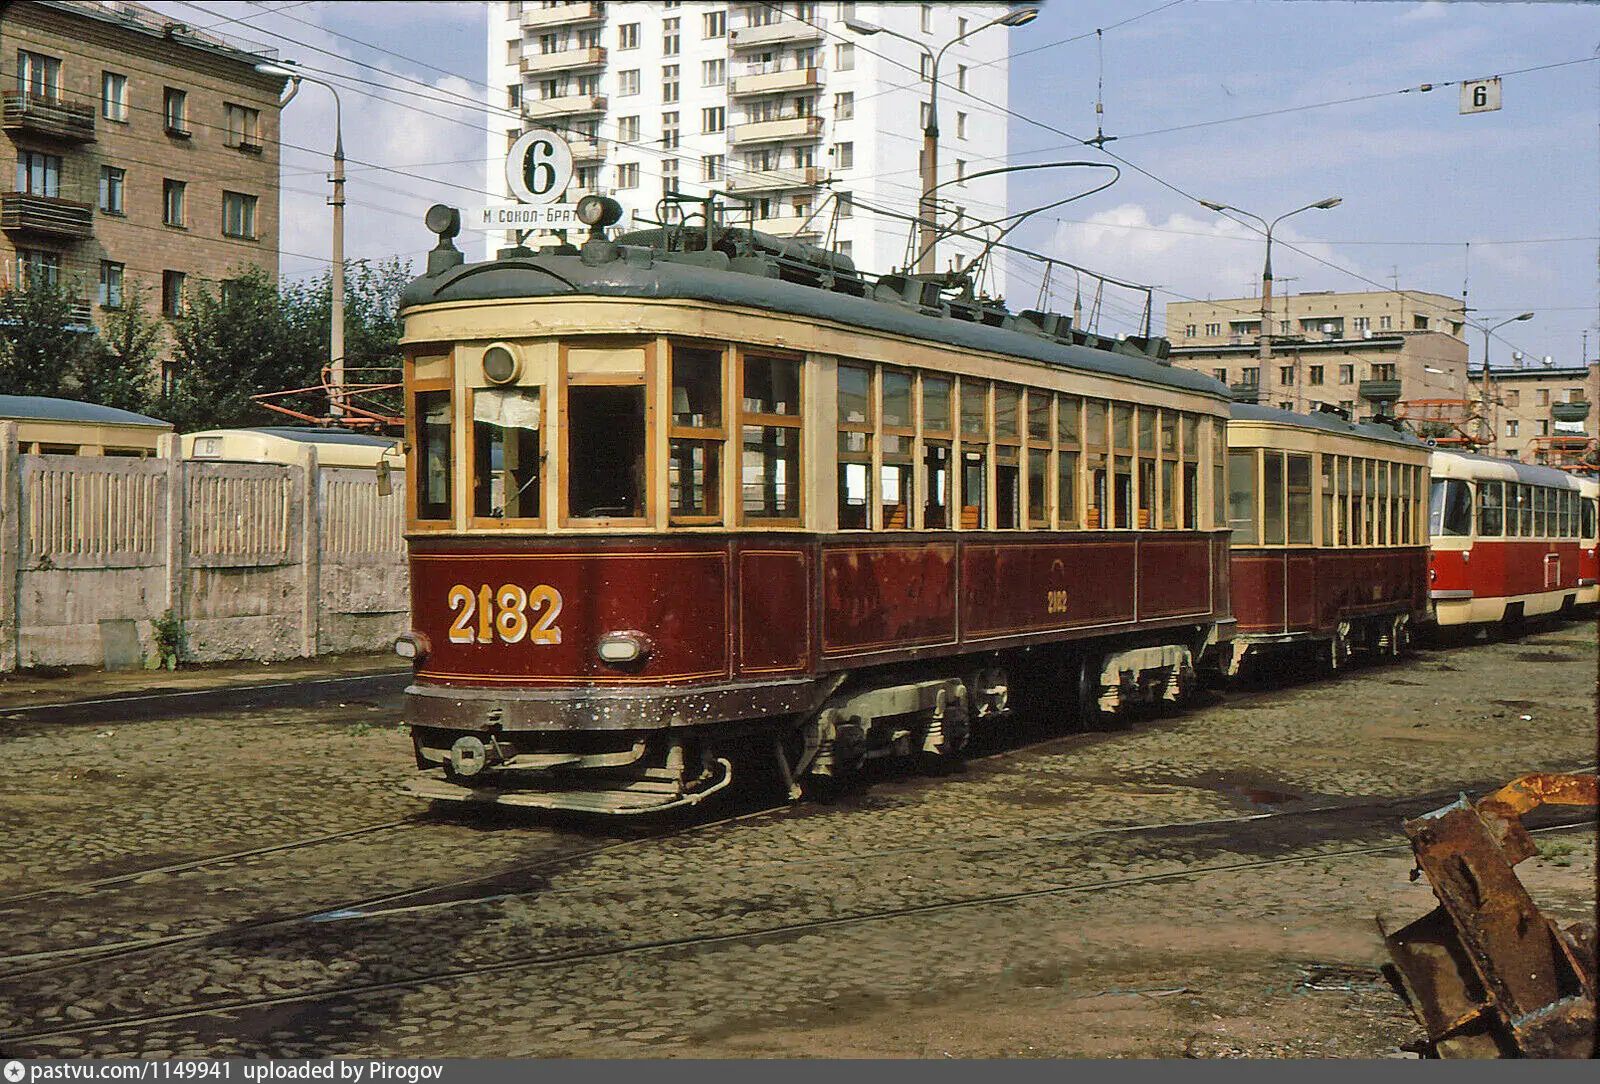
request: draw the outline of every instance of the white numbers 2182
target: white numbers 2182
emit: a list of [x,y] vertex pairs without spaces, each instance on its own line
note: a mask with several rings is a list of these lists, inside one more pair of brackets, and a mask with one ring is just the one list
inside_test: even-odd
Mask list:
[[484,583],[476,592],[461,583],[449,588],[447,599],[448,608],[455,614],[448,637],[452,644],[491,643],[497,636],[504,643],[513,644],[526,640],[535,644],[561,644],[561,631],[555,624],[562,608],[562,595],[555,589],[542,583],[527,591],[515,584],[502,585],[497,590]]

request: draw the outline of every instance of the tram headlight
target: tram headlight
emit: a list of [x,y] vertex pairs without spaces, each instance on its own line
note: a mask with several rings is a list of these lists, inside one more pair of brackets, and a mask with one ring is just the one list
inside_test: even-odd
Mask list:
[[581,198],[576,205],[575,213],[580,222],[592,228],[609,226],[614,224],[621,219],[623,212],[622,205],[612,198],[591,194]]
[[415,631],[411,631],[396,638],[393,646],[394,652],[400,657],[418,664],[426,659],[429,653],[429,640],[425,634]]
[[485,378],[491,383],[501,385],[515,381],[520,372],[520,359],[512,347],[497,342],[486,349],[482,358],[482,366]]
[[641,662],[649,655],[652,645],[648,637],[639,632],[626,631],[608,633],[601,638],[597,645],[597,654],[601,661],[611,665],[626,665]]

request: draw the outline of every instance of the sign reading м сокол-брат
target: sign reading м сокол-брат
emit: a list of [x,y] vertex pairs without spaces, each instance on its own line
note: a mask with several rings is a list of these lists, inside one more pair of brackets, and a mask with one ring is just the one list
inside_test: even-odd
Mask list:
[[487,205],[478,208],[479,220],[478,227],[482,229],[560,229],[579,228],[581,224],[576,216],[576,205],[564,203],[546,204],[525,204],[507,203]]

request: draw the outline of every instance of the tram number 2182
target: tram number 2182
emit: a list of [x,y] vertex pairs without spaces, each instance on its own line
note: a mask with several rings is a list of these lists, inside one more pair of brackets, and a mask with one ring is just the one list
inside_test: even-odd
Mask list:
[[454,615],[448,637],[451,644],[490,643],[497,639],[511,645],[526,640],[533,644],[552,645],[562,643],[561,630],[556,625],[563,603],[560,591],[542,583],[527,590],[516,584],[504,584],[497,589],[485,583],[475,591],[462,583],[449,587],[447,605]]

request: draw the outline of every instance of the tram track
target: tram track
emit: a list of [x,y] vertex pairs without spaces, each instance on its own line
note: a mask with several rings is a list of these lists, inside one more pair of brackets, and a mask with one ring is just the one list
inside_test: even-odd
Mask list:
[[[753,941],[789,939],[811,933],[970,908],[1002,906],[1063,895],[1094,894],[1166,882],[1283,867],[1302,863],[1342,861],[1410,849],[1409,841],[1401,840],[1366,846],[1206,865],[1076,883],[1048,885],[769,925],[751,929],[645,940],[597,948],[555,953],[531,953],[470,967],[450,968],[401,979],[348,984],[324,990],[300,991],[269,997],[222,1000],[203,1005],[84,1021],[62,1027],[0,1033],[0,1043],[28,1043],[50,1038],[139,1028],[208,1016],[233,1015],[284,1006],[411,990],[434,984],[458,982],[478,977],[563,967],[651,953],[693,950]],[[1579,818],[1530,829],[1535,835],[1591,825],[1593,818]]]

